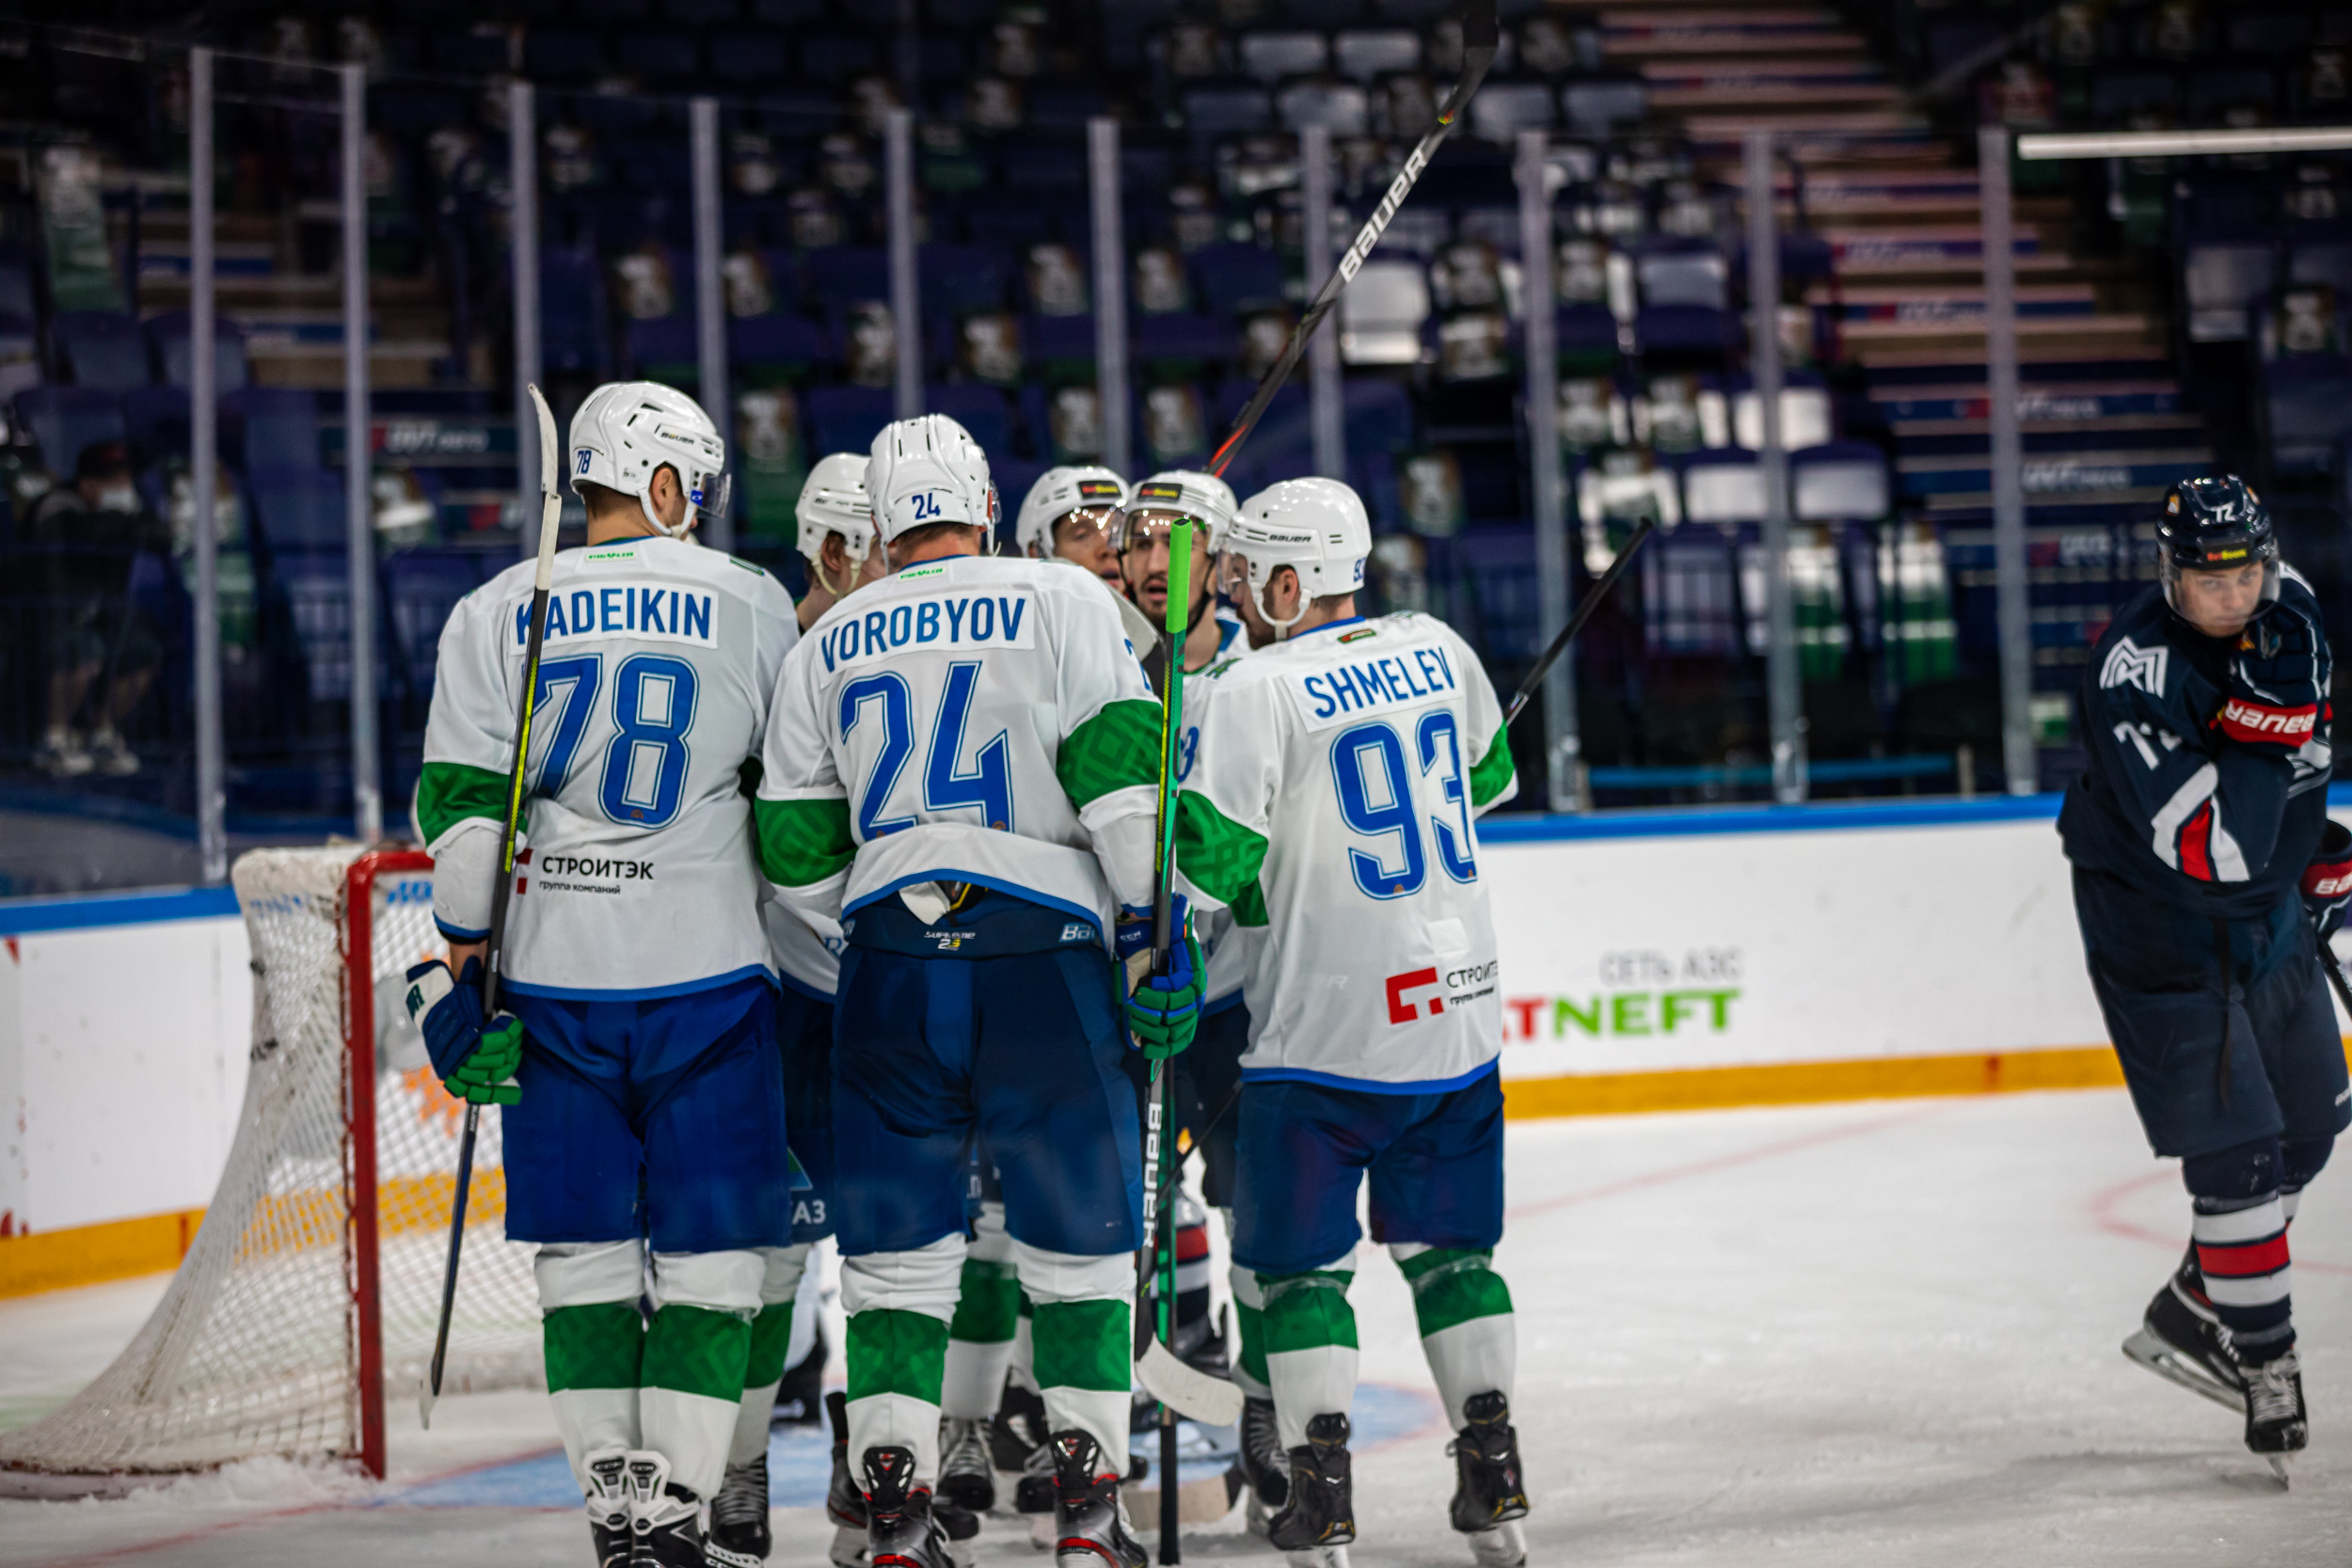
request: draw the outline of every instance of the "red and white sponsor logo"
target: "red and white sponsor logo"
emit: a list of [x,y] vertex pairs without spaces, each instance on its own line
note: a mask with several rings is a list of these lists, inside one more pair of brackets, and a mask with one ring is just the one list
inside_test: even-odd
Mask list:
[[1413,1022],[1422,1016],[1419,1003],[1406,999],[1406,992],[1426,990],[1438,992],[1427,1000],[1428,1016],[1436,1016],[1444,1012],[1444,997],[1438,972],[1432,966],[1388,977],[1385,986],[1389,1018],[1392,1024]]
[[2308,868],[2302,880],[2302,891],[2308,895],[2325,899],[2331,899],[2352,892],[2352,863],[2336,863],[2325,865],[2314,865]]
[[2243,741],[2303,741],[2312,736],[2318,718],[2317,705],[2278,707],[2232,697],[2225,705],[2217,722],[2227,737]]

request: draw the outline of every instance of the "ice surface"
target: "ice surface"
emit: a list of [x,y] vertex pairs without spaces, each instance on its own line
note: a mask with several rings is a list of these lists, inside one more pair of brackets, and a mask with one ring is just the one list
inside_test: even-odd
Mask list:
[[[1527,1525],[1534,1564],[2055,1565],[2302,1568],[2352,1563],[2352,1170],[2329,1171],[2307,1197],[2294,1234],[2296,1300],[2314,1434],[2287,1494],[2242,1447],[2234,1417],[2132,1367],[2117,1348],[2180,1253],[2186,1207],[2171,1167],[2150,1161],[2124,1097],[2102,1092],[1514,1124],[1510,1132],[1511,1227],[1498,1257],[1518,1307],[1521,1345],[1517,1411],[1535,1509]],[[465,1501],[455,1472],[488,1475],[552,1444],[543,1402],[501,1393],[445,1399],[428,1435],[394,1402],[395,1482],[352,1495],[289,1465],[186,1483],[175,1501],[0,1505],[0,1563],[55,1568],[103,1559],[162,1564],[528,1565],[588,1568],[585,1530],[577,1511]],[[1395,1420],[1357,1466],[1361,1568],[1470,1563],[1441,1515],[1452,1480],[1441,1429]],[[1366,1379],[1426,1390],[1405,1286],[1385,1258],[1366,1257],[1355,1289]],[[24,1387],[11,1373],[45,1349],[73,1319],[54,1297],[0,1305],[0,1390]],[[814,1507],[776,1513],[778,1568],[819,1565],[830,1530]],[[1194,1560],[1277,1562],[1262,1544],[1225,1527],[1184,1538]],[[993,1525],[980,1542],[984,1565],[1038,1563],[1018,1526]]]

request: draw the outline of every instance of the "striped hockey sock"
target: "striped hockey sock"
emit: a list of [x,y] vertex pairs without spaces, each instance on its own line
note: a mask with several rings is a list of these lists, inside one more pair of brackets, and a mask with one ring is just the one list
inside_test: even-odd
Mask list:
[[1490,1252],[1430,1247],[1401,1243],[1391,1249],[1413,1291],[1418,1327],[1451,1427],[1458,1431],[1468,1424],[1463,1406],[1471,1398],[1486,1391],[1511,1395],[1516,1365],[1515,1318],[1508,1288],[1492,1267]]
[[1329,1270],[1285,1275],[1257,1275],[1263,1301],[1261,1326],[1264,1361],[1276,1408],[1279,1440],[1285,1451],[1306,1445],[1306,1424],[1317,1415],[1350,1412],[1358,1376],[1359,1350],[1356,1320],[1346,1295],[1353,1271]]
[[943,1375],[943,1408],[947,1417],[986,1420],[996,1413],[1016,1346],[1016,1330],[1021,1319],[1021,1294],[1011,1263],[967,1257],[961,1269],[959,1303],[950,1324]]
[[2296,1338],[2291,1317],[2291,1275],[2285,1208],[2275,1191],[2251,1199],[2195,1198],[2192,1232],[2204,1290],[2242,1359],[2252,1366],[2266,1363],[2293,1348]]

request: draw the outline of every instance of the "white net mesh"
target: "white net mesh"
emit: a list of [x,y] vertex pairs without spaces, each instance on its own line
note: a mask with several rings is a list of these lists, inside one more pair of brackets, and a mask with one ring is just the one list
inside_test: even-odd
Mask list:
[[[0,1437],[0,1465],[58,1473],[193,1469],[260,1455],[358,1455],[362,1433],[361,1343],[354,1286],[362,1253],[351,1201],[357,1140],[373,1136],[378,1180],[377,1225],[383,1389],[402,1408],[426,1371],[437,1324],[463,1108],[440,1088],[402,1004],[404,969],[444,949],[431,921],[431,876],[421,857],[370,860],[369,952],[351,960],[345,874],[363,852],[357,847],[254,850],[232,872],[256,962],[252,1055],[241,1120],[226,1168],[193,1244],[157,1309],[119,1358],[73,1400],[33,1425]],[[525,1384],[539,1377],[539,1324],[528,1247],[504,1241],[505,1186],[498,1110],[482,1115],[444,1391]],[[346,1010],[355,995],[369,1011],[374,1047],[374,1128],[351,1128]],[[364,963],[366,985],[353,985],[347,963]]]

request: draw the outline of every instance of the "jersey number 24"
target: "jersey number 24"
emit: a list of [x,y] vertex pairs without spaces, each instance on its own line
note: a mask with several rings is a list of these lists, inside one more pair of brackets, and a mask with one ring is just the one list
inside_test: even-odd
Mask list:
[[1414,791],[1419,779],[1435,779],[1447,811],[1428,817],[1438,863],[1447,877],[1460,884],[1476,880],[1475,850],[1455,719],[1452,711],[1439,707],[1423,714],[1412,727],[1418,768],[1408,763],[1406,742],[1390,721],[1372,721],[1344,730],[1332,741],[1330,759],[1341,816],[1351,833],[1375,841],[1369,849],[1350,846],[1348,856],[1354,882],[1368,896],[1381,900],[1412,895],[1425,884],[1429,862]]

